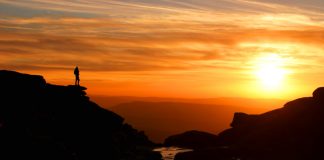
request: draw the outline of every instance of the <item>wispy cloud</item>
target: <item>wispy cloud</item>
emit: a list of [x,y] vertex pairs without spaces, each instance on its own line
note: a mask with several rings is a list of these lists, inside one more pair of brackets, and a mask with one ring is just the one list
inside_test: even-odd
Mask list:
[[[129,81],[142,76],[160,78],[164,75],[172,73],[174,79],[179,75],[193,76],[193,81],[205,81],[206,85],[212,83],[212,78],[218,79],[222,83],[231,80],[246,79],[246,73],[253,68],[253,59],[263,54],[272,53],[279,54],[290,61],[285,67],[300,73],[315,71],[322,73],[323,47],[324,21],[322,17],[324,13],[319,9],[315,10],[309,9],[317,6],[301,3],[281,2],[242,0],[224,0],[216,1],[212,0],[200,1],[196,0],[190,1],[185,0],[173,1],[169,0],[151,1],[142,0],[128,1],[81,0],[77,1],[22,0],[16,1],[0,0],[0,8],[5,6],[6,10],[0,10],[0,67],[7,69],[38,71],[61,71],[70,70],[73,65],[82,66],[82,70],[90,73],[94,72],[119,73],[135,74]],[[225,77],[218,76],[221,72]],[[205,77],[212,74],[216,76]]]

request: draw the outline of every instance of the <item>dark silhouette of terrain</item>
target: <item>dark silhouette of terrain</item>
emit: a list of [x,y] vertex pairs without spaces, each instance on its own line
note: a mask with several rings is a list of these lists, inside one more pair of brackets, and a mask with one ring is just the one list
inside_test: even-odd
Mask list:
[[54,160],[99,160],[103,159],[116,160],[151,160],[160,159],[160,155],[151,151],[154,145],[143,133],[138,131],[131,126],[123,122],[123,118],[112,112],[102,108],[96,104],[90,101],[85,92],[86,88],[81,86],[62,86],[47,84],[42,76],[30,75],[9,71],[1,70],[0,75],[0,159],[6,160],[11,159]]
[[231,128],[220,133],[216,142],[213,148],[200,148],[192,152],[183,153],[176,155],[176,160],[198,160],[202,159],[207,160],[229,160],[233,159],[248,160],[293,160],[324,159],[324,106],[324,88],[318,88],[313,93],[313,97],[307,97],[294,100],[285,104],[284,107],[272,111],[257,115],[250,115],[243,113],[235,113],[234,118],[231,124]]
[[171,136],[166,139],[165,138],[164,145],[167,146],[176,146],[184,148],[196,149],[203,148],[213,147],[218,141],[218,139],[217,135],[212,134],[205,132],[198,131],[192,130],[193,131],[188,131],[180,134]]

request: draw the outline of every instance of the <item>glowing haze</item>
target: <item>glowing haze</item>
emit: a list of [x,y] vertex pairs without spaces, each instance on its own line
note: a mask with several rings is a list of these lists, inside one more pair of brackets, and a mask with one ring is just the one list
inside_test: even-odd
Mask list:
[[90,94],[109,95],[152,96],[175,97],[258,97],[289,98],[308,95],[314,88],[324,84],[324,1],[318,0],[216,0],[68,0],[15,0],[0,0],[0,69],[7,69],[36,74],[42,74],[50,83],[67,84],[74,84],[73,70],[76,65],[80,67],[81,79],[81,84],[88,87]]

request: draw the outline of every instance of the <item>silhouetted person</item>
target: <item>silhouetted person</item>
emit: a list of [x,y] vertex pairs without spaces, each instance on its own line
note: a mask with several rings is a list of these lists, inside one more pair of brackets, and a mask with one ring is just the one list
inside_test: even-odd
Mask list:
[[79,70],[77,66],[76,67],[74,70],[75,80],[75,85],[79,86],[80,81],[79,74]]

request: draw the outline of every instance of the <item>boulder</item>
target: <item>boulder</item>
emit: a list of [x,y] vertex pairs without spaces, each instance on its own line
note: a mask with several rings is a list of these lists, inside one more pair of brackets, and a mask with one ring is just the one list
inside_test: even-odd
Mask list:
[[213,134],[205,132],[192,130],[194,131],[189,131],[176,135],[171,136],[165,139],[164,144],[166,146],[174,146],[192,149],[197,149],[212,146],[216,144],[217,142],[217,136]]
[[232,128],[233,127],[237,127],[241,126],[248,125],[257,121],[258,117],[257,115],[249,115],[245,113],[239,112],[238,112],[234,114],[234,117],[232,123],[230,124]]

